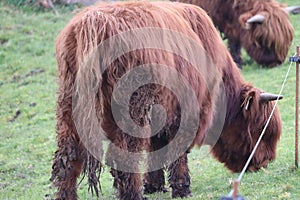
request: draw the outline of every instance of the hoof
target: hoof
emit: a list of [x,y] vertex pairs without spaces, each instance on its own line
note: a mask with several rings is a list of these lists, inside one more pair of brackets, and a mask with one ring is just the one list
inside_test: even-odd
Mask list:
[[164,193],[169,191],[162,185],[158,186],[159,185],[145,184],[144,187],[144,194],[152,194],[158,192],[162,192]]
[[172,193],[172,198],[173,198],[182,197],[180,198],[187,197],[191,197],[193,196],[191,191],[190,191],[189,187],[183,186],[184,187],[177,188],[173,188]]

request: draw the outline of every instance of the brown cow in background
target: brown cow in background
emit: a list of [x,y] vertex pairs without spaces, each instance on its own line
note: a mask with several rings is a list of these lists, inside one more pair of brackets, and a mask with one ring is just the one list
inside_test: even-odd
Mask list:
[[[81,173],[87,174],[90,188],[98,194],[99,174],[102,168],[101,160],[96,157],[101,154],[102,138],[89,133],[102,127],[105,136],[110,142],[106,155],[106,162],[111,168],[111,173],[114,177],[119,200],[143,200],[143,185],[141,173],[139,169],[140,157],[125,157],[117,149],[131,153],[159,151],[164,145],[169,147],[161,157],[161,161],[168,160],[164,155],[178,155],[175,161],[166,166],[169,172],[169,183],[172,190],[172,197],[186,197],[190,195],[190,177],[187,162],[187,154],[193,146],[207,144],[212,146],[212,154],[230,170],[236,172],[241,170],[250,154],[274,106],[272,101],[280,97],[267,94],[244,81],[237,66],[233,61],[211,20],[203,10],[196,6],[187,4],[166,2],[122,2],[110,4],[101,4],[87,8],[73,18],[58,36],[56,43],[56,53],[59,75],[59,85],[57,105],[57,137],[58,147],[53,160],[52,180],[57,188],[57,199],[77,200],[77,179]],[[276,157],[276,146],[281,134],[281,121],[278,110],[276,109],[263,138],[249,166],[248,171],[256,171],[265,166]],[[183,89],[179,95],[163,84],[155,84],[151,79],[148,84],[139,86],[131,93],[131,82],[140,82],[152,77],[144,76],[130,79],[129,75],[136,69],[145,70],[144,64],[157,64],[150,71],[165,83],[170,80],[175,90],[183,85],[181,81],[183,76],[193,93],[193,96]],[[163,190],[165,182],[163,168],[148,171],[144,178],[144,192],[149,193]],[[216,126],[215,118],[222,115],[223,107],[227,107],[224,113],[224,123],[214,145],[211,139],[210,130]],[[157,104],[165,109],[165,120],[153,117],[152,111]],[[132,132],[141,134],[142,137],[133,136],[118,125],[129,126],[129,119],[139,126],[132,127]],[[156,120],[164,122],[162,127],[157,134],[150,136],[153,126],[149,126]],[[190,134],[190,126],[186,126],[183,133],[177,133],[184,124],[186,117],[188,125],[196,124],[195,135]],[[118,97],[127,97],[129,93],[128,113],[118,101]],[[113,54],[136,44],[141,46],[114,57]],[[142,31],[142,35],[127,37],[122,35],[132,31]],[[181,154],[177,152],[186,139],[189,143]],[[226,95],[227,101],[218,107],[221,95]],[[179,39],[168,35],[168,30],[180,35]],[[182,56],[172,52],[173,48],[185,52]],[[97,53],[97,47],[106,43],[110,44]],[[111,57],[115,59],[106,67],[104,63]],[[123,79],[128,80],[130,85],[119,84]],[[92,154],[94,146],[101,150],[96,154]],[[196,51],[196,46],[201,47],[205,53]],[[119,38],[119,42],[113,43],[113,38]],[[86,145],[85,139],[90,140],[90,146]],[[165,73],[165,69],[171,69],[172,73]],[[189,100],[180,102],[182,96]],[[154,44],[162,45],[161,48],[155,48]],[[200,59],[197,63],[190,62],[194,59]],[[196,118],[190,117],[196,110]],[[131,167],[137,171],[125,171]],[[153,29],[160,34],[151,34]],[[99,127],[90,122],[99,122]],[[96,112],[96,118],[92,117],[92,112]],[[192,57],[188,61],[184,55]],[[89,104],[90,100],[94,100],[93,105]],[[170,148],[174,142],[176,148]],[[149,46],[143,45],[146,40]],[[119,86],[125,88],[118,91]],[[148,167],[153,164],[149,160]],[[85,96],[86,92],[93,92]],[[181,75],[172,75],[173,72]]]
[[243,62],[241,55],[241,47],[243,47],[251,58],[259,64],[268,67],[273,67],[282,64],[287,55],[292,42],[294,33],[293,28],[290,22],[288,13],[294,13],[299,12],[300,7],[287,7],[284,5],[273,0],[176,0],[182,2],[197,5],[204,9],[212,19],[215,25],[225,36],[228,40],[228,46],[235,62],[241,67]]

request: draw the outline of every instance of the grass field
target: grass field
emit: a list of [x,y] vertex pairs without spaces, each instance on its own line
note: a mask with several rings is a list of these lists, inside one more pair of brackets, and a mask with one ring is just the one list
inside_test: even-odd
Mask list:
[[[53,154],[56,148],[55,119],[55,106],[57,86],[57,69],[55,57],[54,41],[59,31],[63,28],[75,12],[70,9],[58,8],[59,16],[50,11],[42,12],[28,8],[24,9],[10,4],[6,4],[1,1],[0,6],[0,199],[52,199],[54,190],[49,181]],[[294,164],[294,118],[295,78],[295,65],[294,63],[283,92],[284,99],[280,101],[279,106],[283,123],[283,133],[277,149],[277,158],[267,169],[245,175],[240,186],[240,193],[248,199],[300,199],[300,170],[293,170]],[[192,180],[191,189],[194,195],[190,200],[209,199],[217,199],[221,196],[228,194],[231,189],[230,182],[238,176],[238,174],[232,174],[219,163],[209,156],[206,147],[200,150],[195,148],[189,156],[189,163]],[[281,66],[273,69],[265,69],[250,61],[244,52],[246,63],[242,72],[245,79],[257,86],[269,92],[278,93],[290,63],[286,62]],[[109,174],[107,166],[102,176],[102,189],[103,195],[100,199],[113,199],[116,191],[112,187],[112,179]],[[294,42],[290,50],[289,57],[295,53],[296,45],[300,45],[300,25],[299,16],[290,16],[295,29]],[[79,185],[79,193],[80,199],[97,199],[87,192],[86,179]],[[170,199],[170,192],[162,194],[149,195],[150,200]],[[284,0],[283,2],[293,5],[300,4],[299,0]]]

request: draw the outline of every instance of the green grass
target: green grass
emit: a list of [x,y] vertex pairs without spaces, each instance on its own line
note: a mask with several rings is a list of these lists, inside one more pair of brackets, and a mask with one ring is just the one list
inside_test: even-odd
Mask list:
[[[52,11],[44,12],[16,7],[10,4],[0,3],[0,199],[50,199],[55,191],[49,182],[53,154],[56,149],[55,118],[55,106],[57,86],[57,68],[55,58],[54,42],[58,33],[66,24],[73,14],[71,10],[63,8],[58,9],[60,15],[55,15]],[[283,134],[277,149],[277,159],[268,168],[257,173],[250,173],[245,175],[240,186],[240,193],[248,199],[300,199],[300,170],[293,171],[294,161],[294,108],[295,86],[295,69],[294,63],[283,93],[285,98],[281,100],[279,106],[283,123]],[[189,164],[191,172],[192,182],[191,189],[194,195],[190,200],[207,199],[217,199],[222,195],[228,194],[231,189],[230,182],[238,176],[238,174],[231,174],[219,163],[210,157],[207,153],[207,147],[200,150],[194,149],[189,156]],[[244,57],[248,64],[244,68],[242,72],[246,80],[267,91],[275,93],[279,91],[289,65],[288,61],[279,67],[272,69],[264,69],[251,62],[244,52]],[[102,187],[104,196],[99,199],[112,199],[116,192],[112,187],[112,179],[108,172],[108,166],[102,176]],[[291,20],[295,28],[295,36],[294,43],[290,50],[289,57],[295,53],[296,45],[300,43],[300,27],[299,16],[291,16]],[[86,180],[79,187],[79,195],[81,199],[93,199],[92,195],[87,192]],[[166,193],[151,195],[149,199],[170,199],[170,192]],[[300,2],[288,1],[281,1],[294,5]]]

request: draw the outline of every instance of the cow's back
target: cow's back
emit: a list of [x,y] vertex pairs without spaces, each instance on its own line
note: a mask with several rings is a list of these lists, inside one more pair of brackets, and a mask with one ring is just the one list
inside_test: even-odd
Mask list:
[[[67,27],[62,31],[57,40],[58,60],[62,54],[69,59],[59,66],[60,74],[72,72],[73,79],[84,84],[86,77],[92,77],[86,73],[95,73],[95,83],[102,87],[97,96],[98,111],[97,115],[108,138],[115,138],[109,133],[119,129],[115,117],[111,98],[119,80],[134,68],[151,63],[167,66],[175,70],[186,79],[194,92],[198,102],[200,111],[200,125],[195,143],[201,145],[207,130],[211,124],[214,113],[216,99],[219,94],[219,89],[224,71],[237,70],[230,57],[227,50],[207,14],[197,6],[179,3],[161,2],[123,2],[111,4],[100,4],[86,9],[73,18]],[[161,86],[155,85],[144,86],[134,92],[135,96],[130,99],[130,118],[141,126],[146,123],[147,113],[150,109],[148,105],[161,104],[166,107],[168,122],[175,123],[174,114],[178,113],[179,101],[174,92],[166,92],[164,85],[170,79],[176,79],[176,77],[170,77],[170,73],[160,73],[158,69],[154,74],[162,81]],[[154,43],[158,41],[162,41],[164,44],[156,44],[123,52],[109,63],[105,63],[116,51],[120,53],[118,45],[102,46],[113,37],[118,38],[121,34],[120,41],[127,47],[134,43],[140,43],[152,39]],[[154,36],[157,29],[164,30],[169,30],[173,33],[177,33],[184,38],[189,38],[195,44],[187,43],[185,39],[177,40],[172,39],[162,31],[158,31],[158,37]],[[88,57],[96,51],[102,52],[100,56],[104,65],[99,67],[98,61],[89,65],[84,65]],[[171,51],[159,48],[155,49],[155,45],[170,46],[177,46],[185,56],[179,55]],[[132,41],[131,37],[122,37],[132,30],[141,30],[143,35],[140,39],[135,34],[136,40]],[[65,56],[68,52],[64,48],[70,43],[75,46],[76,56]],[[122,90],[118,96],[129,95],[131,84],[135,82],[129,82],[127,86],[128,90]],[[81,84],[76,84],[76,91],[85,91]],[[193,45],[200,47],[200,54],[194,53]],[[186,108],[192,112],[196,110],[186,102]],[[143,33],[143,28],[148,31],[152,27],[154,31]],[[200,56],[201,64],[189,60],[199,60]],[[59,78],[64,79],[70,75],[65,74]],[[69,37],[73,37],[73,42],[67,42]],[[144,103],[138,103],[142,98]],[[86,104],[84,101],[77,104]],[[72,66],[67,64],[72,62]]]

